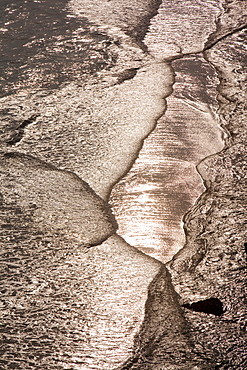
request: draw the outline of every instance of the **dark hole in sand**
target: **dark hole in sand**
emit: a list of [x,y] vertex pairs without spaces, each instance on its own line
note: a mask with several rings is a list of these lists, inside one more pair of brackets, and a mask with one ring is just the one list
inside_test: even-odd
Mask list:
[[247,243],[244,243],[245,251],[247,255]]
[[217,298],[208,298],[210,299],[203,300],[189,304],[189,303],[182,305],[184,307],[193,311],[199,312],[203,312],[208,314],[212,314],[218,316],[222,315],[224,311],[223,310],[223,305],[221,301]]

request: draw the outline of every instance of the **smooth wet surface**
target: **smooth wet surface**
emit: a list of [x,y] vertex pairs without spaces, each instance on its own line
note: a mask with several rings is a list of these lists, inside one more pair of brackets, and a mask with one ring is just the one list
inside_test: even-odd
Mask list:
[[114,188],[111,194],[110,202],[113,207],[119,226],[119,234],[123,236],[127,242],[163,262],[167,262],[184,245],[185,237],[183,230],[182,219],[184,215],[192,206],[197,198],[205,189],[195,166],[204,158],[223,149],[223,132],[220,128],[217,115],[216,88],[218,81],[216,72],[201,55],[193,55],[176,61],[172,64],[176,74],[176,80],[173,93],[167,100],[167,110],[164,116],[158,122],[157,126],[145,141],[137,160],[129,172]]

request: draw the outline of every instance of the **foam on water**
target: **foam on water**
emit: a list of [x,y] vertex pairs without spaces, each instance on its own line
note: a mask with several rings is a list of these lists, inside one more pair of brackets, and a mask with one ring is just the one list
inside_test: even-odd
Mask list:
[[106,34],[95,29],[85,17],[79,20],[73,14],[69,14],[66,8],[67,0],[54,0],[26,1],[22,2],[15,0],[11,2],[3,0],[0,5],[0,37],[1,49],[0,72],[0,95],[3,95],[29,88],[36,89],[42,89],[47,92],[58,87],[66,81],[81,81],[98,71],[114,64],[114,57],[108,53],[109,49],[107,46],[113,41]]
[[[43,19],[49,20],[47,25],[48,33],[44,48],[39,49],[40,39],[38,34],[32,41],[27,37],[27,44],[19,46],[17,56],[24,73],[14,68],[16,74],[7,82],[5,92],[10,94],[1,98],[1,150],[3,154],[1,177],[1,218],[4,222],[0,235],[4,248],[2,257],[3,277],[1,290],[4,294],[2,304],[4,309],[3,332],[5,357],[1,364],[5,368],[17,366],[26,370],[38,366],[49,369],[58,368],[108,369],[113,368],[128,360],[132,353],[135,337],[140,329],[144,317],[149,285],[159,271],[161,263],[131,247],[117,235],[97,247],[91,246],[100,243],[115,232],[116,226],[108,207],[98,195],[106,199],[114,183],[128,171],[136,157],[144,139],[154,128],[157,120],[165,110],[165,97],[170,94],[174,78],[173,72],[168,64],[151,59],[130,37],[123,34],[121,29],[91,26],[87,29],[89,36],[71,17],[64,27],[59,28],[57,37],[53,38],[49,15]],[[38,82],[46,80],[45,69],[37,70],[44,65],[52,66],[50,76],[56,85],[44,86]],[[93,72],[84,77],[77,63],[79,58],[86,58],[85,65]],[[71,43],[75,62],[70,75],[66,61]],[[62,68],[57,71],[54,55],[60,58]],[[28,19],[29,13],[26,7],[23,11],[24,20]],[[27,50],[31,56],[27,63],[24,55]],[[97,64],[102,55],[105,63]],[[45,55],[40,58],[39,51],[44,51]],[[107,36],[111,31],[116,37]],[[7,73],[13,71],[7,65]],[[66,26],[70,29],[66,35]]]
[[[67,240],[71,240],[71,243],[78,243],[84,245],[92,245],[100,243],[114,233],[117,227],[110,210],[102,199],[93,192],[88,185],[74,174],[67,171],[62,171],[33,157],[17,153],[8,153],[0,157],[0,163],[1,175],[0,184],[4,207],[8,208],[13,201],[16,209],[20,209],[21,213],[31,213],[31,218],[29,227],[38,228],[44,232],[64,235]],[[2,214],[2,222],[6,217],[6,225],[11,229],[15,229],[14,221],[8,220],[7,214],[4,218],[5,211]]]
[[85,181],[102,197],[106,199],[112,186],[131,166],[142,144],[142,140],[154,129],[157,120],[163,113],[165,109],[165,97],[170,94],[173,81],[173,74],[171,68],[165,63],[152,62],[140,69],[134,78],[113,86],[107,86],[102,83],[90,84],[81,87],[74,84],[70,84],[48,96],[40,97],[39,93],[30,95],[30,93],[16,95],[2,99],[2,105],[6,110],[11,106],[10,118],[17,114],[20,105],[24,107],[25,116],[36,115],[37,119],[25,128],[25,134],[22,140],[15,144],[15,150],[36,156],[61,168],[73,171]]
[[69,6],[70,10],[79,17],[86,17],[95,24],[100,25],[107,25],[117,27],[119,33],[120,28],[126,34],[140,41],[145,35],[151,18],[157,11],[160,4],[160,0],[129,0],[121,1],[115,0],[107,1],[103,0],[91,1],[89,2],[85,0],[69,0]]

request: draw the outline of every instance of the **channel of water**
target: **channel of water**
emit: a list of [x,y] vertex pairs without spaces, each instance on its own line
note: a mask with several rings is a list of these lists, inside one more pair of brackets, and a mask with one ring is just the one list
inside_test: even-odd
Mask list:
[[174,61],[173,65],[176,75],[176,81],[172,95],[167,98],[167,110],[153,131],[145,141],[137,159],[130,171],[112,190],[110,201],[119,226],[118,233],[130,244],[136,247],[145,253],[163,262],[167,262],[184,245],[185,239],[183,228],[183,216],[191,207],[200,194],[205,190],[203,184],[195,166],[204,158],[221,150],[224,142],[224,134],[218,123],[216,92],[218,81],[215,69],[204,59],[202,54],[194,54]]

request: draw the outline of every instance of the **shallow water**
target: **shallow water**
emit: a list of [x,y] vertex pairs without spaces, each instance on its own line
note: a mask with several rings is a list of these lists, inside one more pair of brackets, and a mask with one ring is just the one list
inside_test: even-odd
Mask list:
[[51,2],[47,0],[31,1],[10,1],[2,0],[0,6],[0,41],[1,53],[0,68],[1,96],[24,88],[43,89],[48,90],[57,88],[66,81],[80,81],[95,72],[112,64],[112,56],[108,56],[107,47],[108,37],[96,31],[85,18],[80,21],[66,10],[67,0],[56,0]]
[[134,165],[129,172],[112,190],[110,201],[119,225],[119,233],[127,242],[163,262],[167,262],[184,245],[185,239],[182,220],[183,216],[191,208],[197,197],[205,190],[202,181],[196,169],[196,165],[205,157],[217,152],[223,148],[223,132],[219,125],[217,113],[216,88],[218,81],[216,72],[205,60],[202,55],[193,55],[173,62],[176,78],[173,94],[167,98],[167,110],[164,116],[159,120],[155,129],[144,142],[143,146]]

